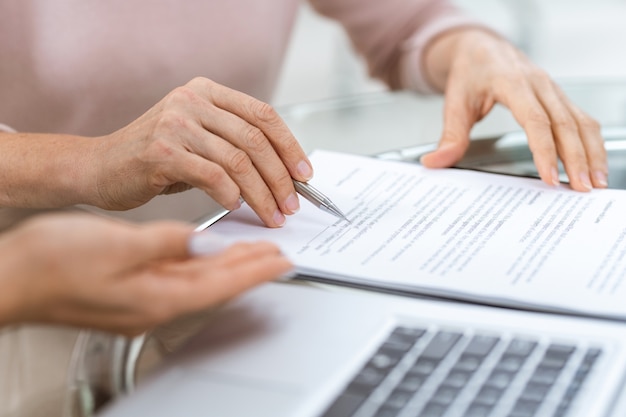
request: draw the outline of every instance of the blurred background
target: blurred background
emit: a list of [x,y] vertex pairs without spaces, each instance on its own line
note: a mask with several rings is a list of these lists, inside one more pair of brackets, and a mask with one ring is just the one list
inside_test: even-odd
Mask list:
[[[626,0],[455,0],[454,2],[474,16],[496,29],[528,54],[534,62],[546,70],[557,80],[570,81],[574,79],[626,79],[626,49],[622,46],[626,41]],[[371,91],[379,91],[385,88],[381,83],[369,79],[362,61],[352,53],[349,42],[342,29],[334,22],[317,15],[307,4],[303,2],[283,71],[282,77],[274,98],[273,105],[280,106]]]

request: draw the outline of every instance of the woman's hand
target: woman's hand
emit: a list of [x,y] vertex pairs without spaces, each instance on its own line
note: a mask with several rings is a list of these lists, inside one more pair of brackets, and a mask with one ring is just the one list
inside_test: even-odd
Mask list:
[[500,103],[509,108],[517,121],[525,130],[536,167],[542,180],[551,185],[558,185],[558,157],[562,161],[573,189],[580,191],[589,191],[594,187],[603,188],[607,186],[608,167],[605,148],[598,123],[569,101],[562,91],[546,73],[534,65],[518,50],[508,42],[488,32],[476,29],[462,29],[444,35],[433,43],[426,52],[425,63],[428,75],[433,85],[445,92],[445,104],[444,127],[438,149],[422,157],[422,163],[428,167],[448,167],[460,160],[468,147],[471,128],[491,110],[495,103]]
[[44,215],[0,236],[0,324],[24,322],[53,322],[100,329],[132,335],[144,331],[178,316],[218,304],[257,284],[270,280],[290,270],[291,263],[282,256],[277,247],[269,243],[238,243],[213,254],[191,257],[189,253],[190,242],[195,253],[203,251],[202,245],[207,235],[194,234],[191,227],[182,223],[166,222],[136,225],[85,214]]
[[176,89],[134,122],[118,131],[102,138],[93,159],[96,165],[98,198],[97,205],[106,209],[127,209],[139,206],[159,194],[176,192],[192,187],[202,189],[228,210],[239,208],[241,195],[267,226],[276,227],[285,223],[285,214],[294,214],[300,207],[291,178],[303,181],[310,179],[313,173],[310,162],[290,131],[272,107],[251,97],[203,78],[197,78]]

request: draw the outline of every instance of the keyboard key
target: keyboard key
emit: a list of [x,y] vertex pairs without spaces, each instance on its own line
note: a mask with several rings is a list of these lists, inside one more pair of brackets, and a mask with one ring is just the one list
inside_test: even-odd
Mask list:
[[426,404],[426,405],[419,414],[419,417],[439,417],[443,416],[447,409],[447,406],[431,402]]
[[431,400],[432,402],[443,405],[449,405],[454,402],[458,394],[461,390],[461,388],[447,386],[441,385],[434,394]]
[[359,396],[355,396],[350,394],[344,393],[338,397],[335,401],[327,410],[323,415],[323,417],[344,417],[351,416],[360,406],[364,402],[365,397]]
[[465,386],[471,377],[472,375],[470,372],[462,371],[451,370],[444,380],[443,379],[442,385],[455,388],[461,388]]
[[551,344],[548,348],[545,354],[547,356],[553,355],[556,356],[562,356],[569,357],[575,351],[576,347],[573,345],[555,344]]
[[467,409],[463,415],[463,417],[488,417],[492,409],[492,406],[476,403],[472,403]]
[[554,416],[558,417],[565,416],[570,406],[583,384],[586,377],[591,370],[595,361],[601,353],[601,349],[593,348],[588,350],[582,362],[576,372],[564,394],[554,415]]
[[407,371],[412,374],[425,375],[430,375],[436,369],[439,364],[439,361],[420,357],[416,361],[412,367]]
[[403,408],[410,400],[413,396],[414,392],[407,391],[400,389],[396,388],[388,397],[384,402],[384,406],[388,408],[399,409]]
[[461,333],[439,331],[428,344],[422,353],[421,357],[436,360],[440,360],[444,358],[461,337]]
[[393,417],[397,416],[400,411],[401,410],[399,410],[395,408],[390,408],[383,406],[375,413],[373,417]]
[[500,359],[496,366],[496,369],[510,372],[514,373],[518,372],[523,365],[527,358],[521,356],[506,354],[504,354]]
[[485,357],[463,354],[454,365],[453,369],[458,370],[472,372],[476,371],[481,365]]
[[426,332],[425,329],[404,327],[397,327],[391,333],[386,341],[383,345],[383,349],[392,349],[404,352],[408,351]]
[[499,338],[491,336],[479,335],[475,335],[465,349],[464,354],[468,355],[472,355],[476,357],[481,357],[483,358],[488,355],[493,348],[499,340]]
[[549,368],[560,369],[564,368],[572,354],[575,350],[575,346],[569,345],[553,344],[548,347],[539,365],[540,366],[545,368]]
[[484,386],[492,387],[498,389],[505,390],[511,383],[515,377],[516,374],[511,372],[505,371],[499,371],[495,370],[497,371],[493,371],[486,381]]
[[406,340],[415,342],[425,334],[426,330],[422,328],[401,326],[398,326],[393,330],[388,339],[392,342],[399,340]]
[[515,355],[524,357],[528,357],[533,351],[537,345],[536,341],[526,339],[516,338],[511,341],[506,350],[505,354]]
[[354,394],[369,395],[383,380],[386,376],[386,373],[372,367],[365,367],[356,375],[346,390]]
[[531,377],[530,381],[533,383],[549,385],[553,385],[560,375],[561,369],[548,368],[539,366],[535,370]]
[[516,403],[513,409],[510,414],[511,417],[533,417],[541,404],[540,402],[536,401],[527,400],[519,399]]
[[372,358],[368,364],[369,366],[377,369],[381,371],[386,373],[396,365],[399,361],[403,355],[389,354],[379,350]]
[[415,392],[419,390],[423,385],[429,376],[428,375],[412,374],[406,374],[400,382],[397,387],[398,388],[407,391],[411,392]]
[[494,406],[500,399],[502,395],[505,390],[500,388],[496,388],[488,386],[483,386],[476,396],[474,400],[477,403],[489,406]]
[[542,384],[538,383],[533,383],[531,380],[525,387],[520,396],[521,399],[542,402],[552,387],[551,385]]

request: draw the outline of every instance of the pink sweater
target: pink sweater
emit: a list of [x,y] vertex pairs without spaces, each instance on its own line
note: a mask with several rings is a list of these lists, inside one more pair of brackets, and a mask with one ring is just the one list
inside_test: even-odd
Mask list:
[[[0,8],[0,123],[19,131],[100,135],[117,130],[143,113],[171,90],[197,76],[203,76],[266,101],[270,101],[287,47],[299,4],[297,0],[1,0]],[[424,92],[430,90],[421,73],[420,57],[425,45],[440,33],[456,27],[477,24],[444,0],[310,0],[320,13],[339,21],[345,26],[356,49],[366,57],[372,75],[384,80],[393,88],[410,88]]]

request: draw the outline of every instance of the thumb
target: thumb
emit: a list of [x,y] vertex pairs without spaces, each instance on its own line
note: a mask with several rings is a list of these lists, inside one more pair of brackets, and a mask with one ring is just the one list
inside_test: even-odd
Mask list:
[[456,93],[450,90],[446,95],[444,106],[444,122],[443,131],[436,150],[422,156],[420,162],[425,166],[431,168],[438,168],[449,167],[461,160],[469,145],[470,132],[473,126],[479,119],[477,112],[473,110],[466,96],[463,92]]

